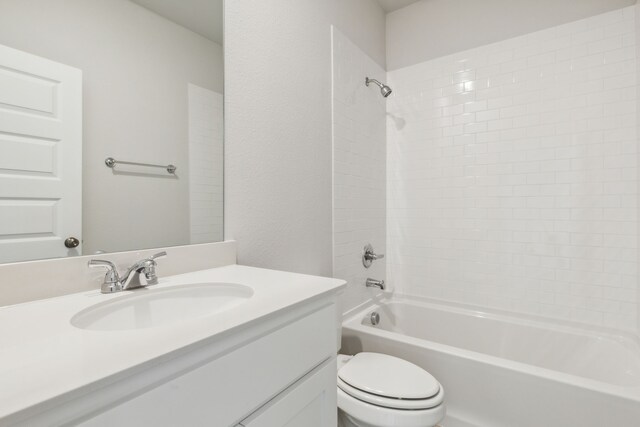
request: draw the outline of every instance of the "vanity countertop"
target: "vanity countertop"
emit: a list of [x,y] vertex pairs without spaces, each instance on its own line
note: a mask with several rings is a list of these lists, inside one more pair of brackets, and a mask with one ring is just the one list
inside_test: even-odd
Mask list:
[[191,283],[220,282],[241,284],[253,288],[254,294],[248,301],[231,310],[196,319],[158,327],[117,331],[100,331],[79,329],[70,323],[70,319],[77,313],[94,305],[140,291],[136,290],[106,295],[97,290],[9,306],[0,307],[0,425],[23,412],[29,412],[42,403],[49,402],[73,391],[87,387],[96,388],[108,382],[109,378],[123,371],[144,366],[156,359],[199,342],[211,340],[272,314],[310,300],[334,293],[344,287],[345,282],[341,280],[235,265],[222,267],[162,278],[153,289]]

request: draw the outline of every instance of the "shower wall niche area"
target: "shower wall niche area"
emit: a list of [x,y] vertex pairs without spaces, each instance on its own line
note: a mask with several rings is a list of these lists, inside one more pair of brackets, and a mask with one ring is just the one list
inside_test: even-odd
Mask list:
[[633,6],[387,72],[387,79],[394,92],[387,100],[387,278],[397,293],[448,301],[637,333],[638,329],[638,235],[637,50],[637,6]]

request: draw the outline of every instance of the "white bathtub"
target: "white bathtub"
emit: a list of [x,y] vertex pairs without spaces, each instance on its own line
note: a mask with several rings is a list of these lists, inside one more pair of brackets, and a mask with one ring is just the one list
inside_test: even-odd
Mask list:
[[[640,344],[632,337],[614,335],[606,331],[591,331],[569,324],[558,324],[531,318],[518,318],[502,314],[491,314],[464,307],[404,298],[394,298],[381,301],[347,318],[343,324],[342,353],[353,354],[362,351],[374,351],[398,356],[417,364],[432,373],[445,387],[448,413],[457,423],[482,427],[640,427]],[[370,313],[378,311],[381,321],[376,327],[370,323]]]

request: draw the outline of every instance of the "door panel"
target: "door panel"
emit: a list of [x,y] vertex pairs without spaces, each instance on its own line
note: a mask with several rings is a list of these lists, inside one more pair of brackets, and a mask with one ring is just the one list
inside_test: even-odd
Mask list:
[[53,176],[55,171],[56,153],[57,145],[55,141],[40,140],[36,138],[4,134],[0,134],[0,168],[5,174],[12,175],[18,174],[25,175],[34,175],[39,176],[43,175]]
[[16,69],[4,68],[0,70],[0,102],[9,108],[14,108],[18,110],[26,110],[26,112],[34,112],[45,113],[49,115],[53,115],[55,111],[55,107],[56,103],[55,96],[56,89],[59,82],[47,78],[43,76],[34,76]]

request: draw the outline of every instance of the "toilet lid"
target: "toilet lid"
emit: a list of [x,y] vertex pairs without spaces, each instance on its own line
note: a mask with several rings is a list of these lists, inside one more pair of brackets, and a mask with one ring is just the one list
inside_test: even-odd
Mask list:
[[384,354],[363,352],[356,355],[338,370],[338,377],[348,385],[364,392],[392,399],[428,399],[436,395],[440,389],[440,385],[434,377],[421,368],[405,360]]
[[[385,397],[362,391],[347,384],[338,377],[337,380],[338,390],[344,392],[344,394],[353,397],[357,401],[368,403],[372,405],[393,409],[408,410],[422,410],[434,408],[442,404],[444,400],[444,390],[440,386],[440,391],[434,396],[427,399],[400,399]],[[340,403],[342,396],[338,393]]]

